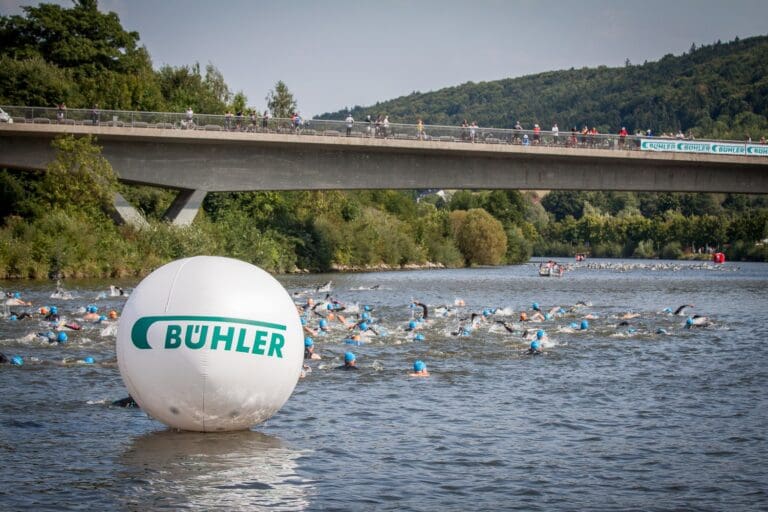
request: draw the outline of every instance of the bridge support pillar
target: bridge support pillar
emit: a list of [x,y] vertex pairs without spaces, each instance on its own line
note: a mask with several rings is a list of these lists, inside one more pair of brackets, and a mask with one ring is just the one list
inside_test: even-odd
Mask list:
[[173,224],[179,226],[188,226],[193,222],[202,203],[207,193],[206,191],[197,190],[181,189],[178,194],[164,215],[164,219],[169,221]]
[[146,227],[148,224],[146,220],[139,211],[132,206],[120,193],[115,192],[113,201],[115,209],[116,218],[115,219],[118,223],[122,223],[131,225],[139,229]]

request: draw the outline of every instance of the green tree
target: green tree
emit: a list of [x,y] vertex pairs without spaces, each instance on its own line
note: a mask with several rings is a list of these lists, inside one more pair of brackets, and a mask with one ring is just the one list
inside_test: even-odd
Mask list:
[[272,113],[273,116],[277,118],[289,118],[297,109],[297,104],[291,92],[283,81],[279,81],[275,84],[274,89],[270,90],[266,98],[267,106]]
[[507,238],[502,224],[483,209],[473,209],[465,212],[458,210],[451,213],[451,221],[454,226],[455,237],[457,246],[463,255],[467,265],[497,265],[503,262],[507,249]]

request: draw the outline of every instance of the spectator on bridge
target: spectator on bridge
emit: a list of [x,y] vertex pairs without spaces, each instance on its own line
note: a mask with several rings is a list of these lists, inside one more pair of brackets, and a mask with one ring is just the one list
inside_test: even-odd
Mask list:
[[472,143],[474,143],[476,139],[478,126],[476,122],[477,121],[473,121],[470,127],[470,139]]
[[192,128],[194,125],[193,119],[194,115],[193,109],[189,106],[186,111],[186,122],[185,127],[188,128]]
[[249,117],[251,124],[250,130],[255,133],[257,129],[258,116],[257,111],[253,108],[250,112]]
[[521,124],[518,119],[514,126],[513,138],[513,142],[519,142],[521,139],[521,133],[523,129],[523,128]]
[[571,131],[569,143],[570,147],[576,147],[578,143],[577,133],[578,133],[577,129],[574,125],[571,129]]
[[682,130],[678,130],[678,134],[677,132],[676,137],[678,139],[684,140],[686,138],[684,132],[683,134]]
[[646,131],[646,136],[648,137],[652,137],[653,135],[653,133],[651,129],[649,127]]
[[554,145],[558,145],[559,141],[559,129],[557,123],[554,123],[551,129],[552,134],[553,138],[553,143]]
[[267,130],[270,117],[270,113],[268,109],[266,109],[262,117],[262,128],[263,130]]
[[100,112],[98,104],[94,104],[91,111],[91,120],[93,125],[97,126],[99,125],[100,117]]
[[525,134],[523,135],[522,144],[524,146],[529,146],[530,144],[530,142],[527,134]]
[[624,148],[626,140],[626,138],[628,134],[626,127],[622,127],[619,132],[619,146],[620,148]]
[[292,121],[294,129],[296,133],[299,133],[303,125],[303,121],[299,113],[300,112],[295,112],[292,116]]
[[388,115],[385,115],[383,120],[382,123],[382,135],[385,139],[387,137],[389,128],[389,122]]
[[229,131],[230,130],[232,129],[232,121],[233,115],[231,111],[227,110],[224,117],[225,129]]
[[760,139],[760,144],[765,145],[766,143],[766,137],[764,136],[763,135]]
[[418,140],[424,140],[424,126],[423,122],[421,118],[418,118],[417,123],[417,136]]
[[57,107],[57,119],[58,123],[62,123],[66,117],[66,112],[67,108],[65,104],[66,103],[61,102]]
[[464,119],[461,126],[461,139],[464,141],[468,140],[469,136],[469,124],[466,119]]
[[586,146],[587,142],[587,137],[589,133],[589,129],[585,123],[581,131],[581,138],[580,143],[581,141],[582,146]]
[[351,113],[349,111],[348,115],[345,120],[346,126],[346,135],[347,137],[351,136],[351,132],[354,124],[354,119]]
[[539,125],[538,124],[534,124],[533,135],[533,144],[536,145],[540,144],[541,136],[541,129]]
[[236,129],[237,131],[241,131],[243,118],[243,114],[242,110],[238,110],[235,115],[235,123]]

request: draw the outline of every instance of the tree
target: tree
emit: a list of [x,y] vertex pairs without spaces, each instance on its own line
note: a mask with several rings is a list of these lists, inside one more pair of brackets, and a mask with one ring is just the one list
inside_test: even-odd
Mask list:
[[101,155],[101,148],[95,144],[95,140],[89,136],[78,138],[71,136],[56,138],[52,144],[57,151],[56,158],[48,167],[44,177],[38,187],[38,209],[43,209],[39,216],[51,209],[58,209],[69,212],[80,212],[93,219],[102,218],[104,214],[112,212],[114,195],[117,188],[117,176],[109,163]]
[[278,81],[275,85],[274,89],[270,90],[266,98],[267,106],[272,113],[273,116],[277,118],[289,118],[297,110],[297,104],[291,92],[283,81]]
[[507,238],[502,224],[483,209],[473,209],[465,212],[460,210],[451,212],[451,220],[454,228],[456,243],[468,265],[497,265],[503,262],[507,247]]

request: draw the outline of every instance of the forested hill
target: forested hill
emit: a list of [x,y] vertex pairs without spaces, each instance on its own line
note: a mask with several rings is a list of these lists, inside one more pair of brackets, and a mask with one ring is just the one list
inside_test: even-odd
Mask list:
[[[680,56],[666,55],[660,61],[614,68],[605,67],[562,70],[488,82],[468,83],[427,93],[416,93],[366,107],[355,106],[352,113],[357,120],[368,114],[386,113],[392,122],[414,122],[420,117],[428,124],[458,125],[465,119],[480,125],[511,128],[518,119],[526,129],[538,123],[547,131],[555,121],[561,130],[586,125],[597,127],[601,133],[615,133],[622,125],[631,131],[651,129],[656,133],[683,131],[699,137],[705,136],[740,140],[748,135],[757,138],[768,130],[768,35],[698,47]],[[340,119],[346,116],[346,110],[318,116],[325,119]]]

